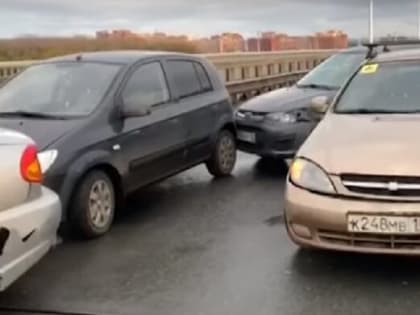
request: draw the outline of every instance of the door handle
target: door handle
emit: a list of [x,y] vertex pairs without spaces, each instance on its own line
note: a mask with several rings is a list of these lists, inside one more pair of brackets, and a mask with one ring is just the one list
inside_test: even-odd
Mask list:
[[174,119],[170,119],[170,122],[173,124],[179,123],[180,119],[179,121],[179,118],[172,118]]

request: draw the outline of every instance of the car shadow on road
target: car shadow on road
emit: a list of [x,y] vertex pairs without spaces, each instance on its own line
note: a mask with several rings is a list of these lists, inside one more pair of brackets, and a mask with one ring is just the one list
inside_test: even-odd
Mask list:
[[214,178],[210,180],[206,179],[201,181],[194,177],[190,179],[187,173],[182,175],[170,178],[162,182],[147,186],[138,190],[129,196],[123,208],[117,213],[115,225],[136,224],[146,224],[159,218],[159,217],[172,216],[188,207],[192,197],[198,200],[206,198],[208,194],[217,195],[225,191],[235,183],[235,178],[232,176],[219,179]]
[[282,159],[270,158],[260,158],[255,164],[254,168],[255,172],[254,173],[256,178],[262,178],[285,179],[287,175],[288,171],[288,165],[286,161]]
[[372,281],[376,283],[393,284],[398,283],[402,285],[407,285],[410,283],[420,283],[420,273],[418,273],[420,262],[420,257],[391,256],[385,255],[377,255],[359,254],[338,252],[300,249],[296,253],[293,258],[292,267],[299,276],[310,279],[314,275],[321,276],[334,282],[350,278],[356,282],[367,282]]

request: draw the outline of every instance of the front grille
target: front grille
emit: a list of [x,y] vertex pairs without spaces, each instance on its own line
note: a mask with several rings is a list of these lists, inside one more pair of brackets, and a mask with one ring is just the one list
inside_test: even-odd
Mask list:
[[377,195],[381,196],[412,197],[420,197],[420,177],[406,176],[393,176],[371,175],[349,174],[342,174],[341,179],[343,184],[349,191],[361,194]]
[[420,184],[420,177],[414,176],[397,176],[379,175],[375,175],[353,174],[342,174],[341,177],[342,180],[348,181],[373,182],[402,182],[412,184]]
[[371,234],[359,234],[322,230],[318,230],[318,236],[321,241],[329,244],[363,248],[392,249],[399,249],[403,250],[412,249],[420,250],[420,235],[393,235]]

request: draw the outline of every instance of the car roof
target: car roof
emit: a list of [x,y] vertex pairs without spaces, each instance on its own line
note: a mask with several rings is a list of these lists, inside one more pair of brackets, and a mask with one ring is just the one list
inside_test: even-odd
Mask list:
[[[416,60],[420,60],[420,50],[419,46],[415,46],[417,47],[403,47],[399,49],[398,48],[390,47],[391,51],[389,52],[385,52],[381,53],[370,61],[373,62],[384,62],[403,61]],[[394,51],[391,50],[394,49]]]
[[349,54],[356,53],[354,54],[360,53],[364,53],[366,54],[368,50],[366,47],[362,46],[356,46],[349,48],[341,52],[344,54]]
[[78,61],[77,60],[83,61],[102,62],[124,64],[130,64],[135,63],[142,59],[159,56],[175,56],[186,57],[190,58],[193,56],[186,54],[173,52],[157,51],[128,50],[119,50],[115,51],[107,51],[89,52],[85,52],[57,57],[46,60],[46,62]]

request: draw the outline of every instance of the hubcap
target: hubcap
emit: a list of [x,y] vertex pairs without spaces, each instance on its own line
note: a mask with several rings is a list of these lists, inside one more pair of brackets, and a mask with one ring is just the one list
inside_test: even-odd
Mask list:
[[112,214],[113,202],[113,197],[109,185],[103,180],[97,180],[92,186],[89,196],[89,212],[91,221],[96,228],[103,228],[108,224]]
[[235,155],[236,153],[235,144],[232,138],[227,136],[225,136],[221,139],[220,143],[219,152],[219,159],[221,166],[224,171],[230,171],[235,161]]

